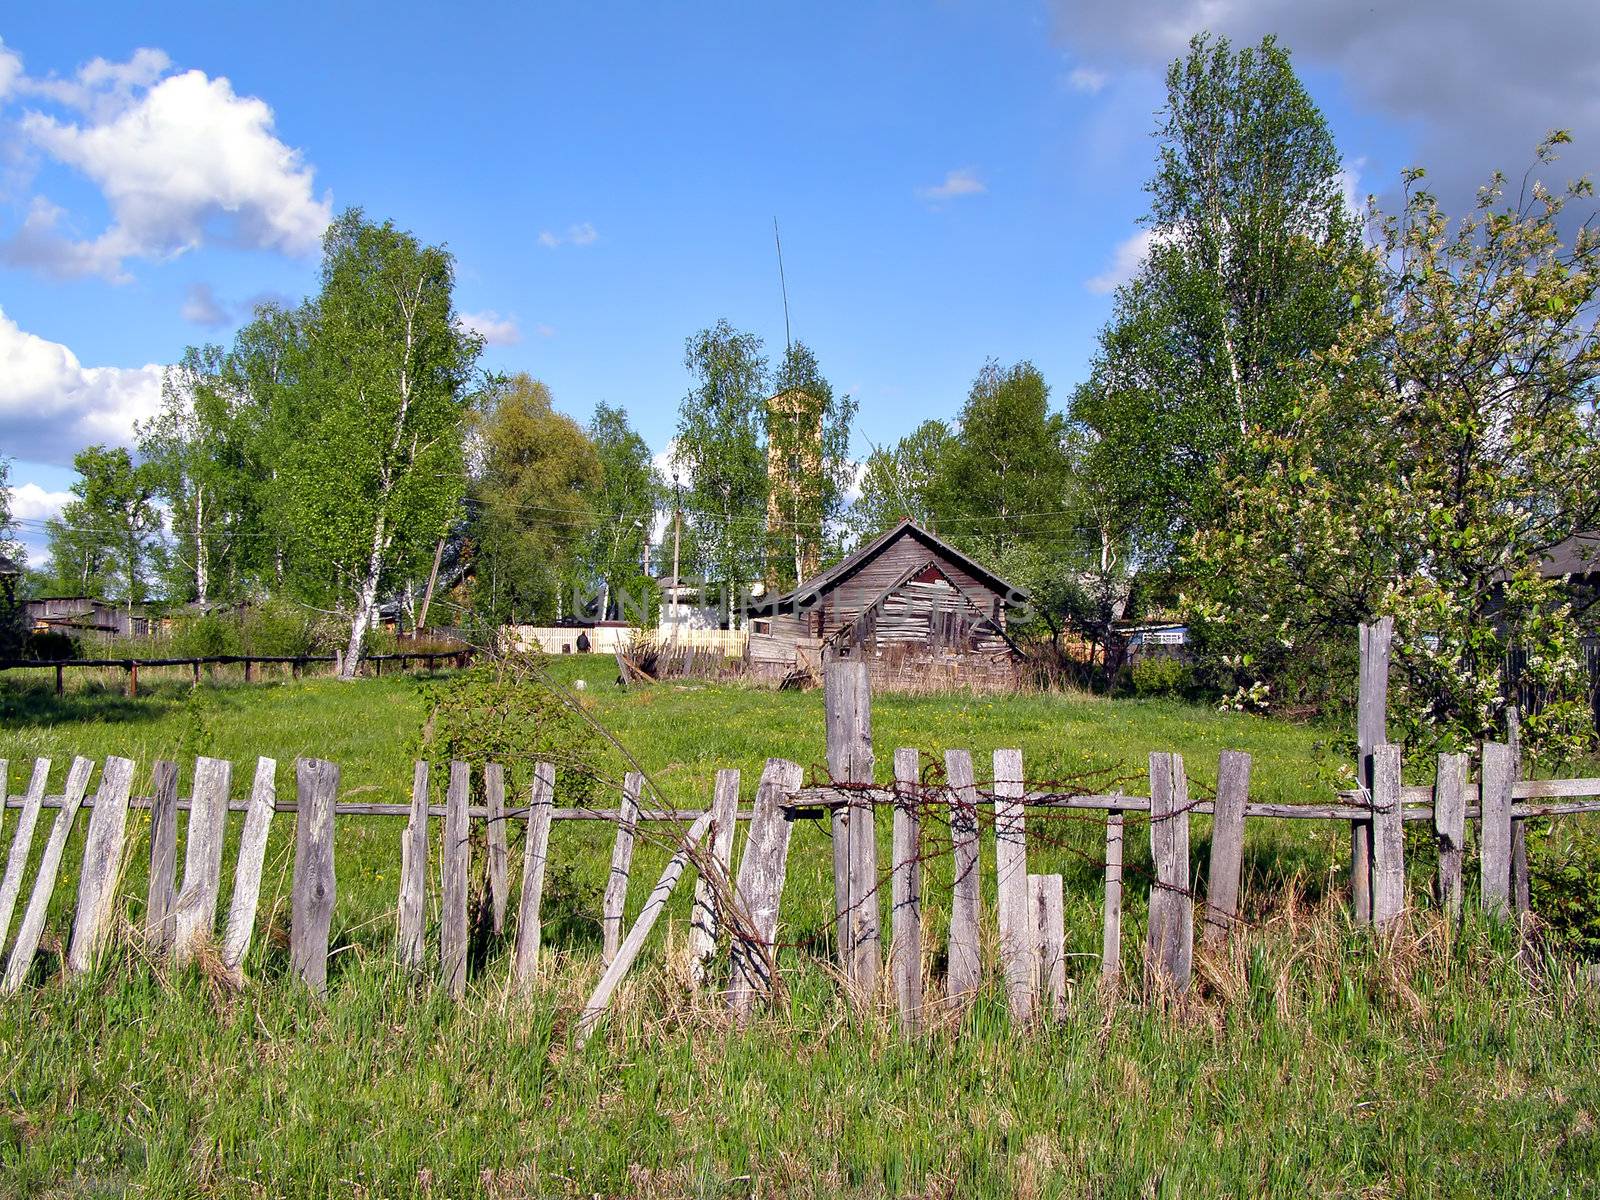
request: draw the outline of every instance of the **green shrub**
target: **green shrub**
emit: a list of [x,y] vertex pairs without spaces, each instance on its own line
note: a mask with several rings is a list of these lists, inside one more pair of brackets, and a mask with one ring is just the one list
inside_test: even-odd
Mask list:
[[78,659],[82,657],[81,646],[78,640],[65,633],[57,631],[35,631],[28,634],[24,644],[23,657],[38,661]]
[[241,641],[250,653],[274,656],[297,656],[314,654],[317,646],[317,622],[315,617],[303,607],[283,598],[273,597],[247,609],[240,620]]
[[1554,948],[1592,960],[1600,958],[1600,835],[1571,821],[1560,823],[1545,823],[1544,829],[1530,823],[1528,831],[1529,878],[1531,906],[1542,922],[1545,937]]
[[240,651],[239,633],[236,621],[217,613],[210,612],[199,615],[180,618],[176,621],[168,648],[172,657],[185,657],[202,658],[236,654]]
[[1186,695],[1193,686],[1193,671],[1188,663],[1169,655],[1149,655],[1136,658],[1131,670],[1132,685],[1136,695],[1147,698],[1174,698]]

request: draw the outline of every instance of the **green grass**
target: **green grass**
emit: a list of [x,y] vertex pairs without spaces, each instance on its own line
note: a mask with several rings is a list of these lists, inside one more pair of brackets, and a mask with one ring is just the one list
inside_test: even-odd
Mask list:
[[[1425,911],[1383,947],[1345,922],[1335,893],[1345,867],[1345,830],[1320,823],[1252,822],[1245,880],[1250,926],[1225,955],[1203,961],[1195,998],[1179,1013],[1097,997],[1100,821],[1030,817],[1030,868],[1066,874],[1072,1005],[1066,1022],[1031,1034],[1011,1028],[993,979],[964,1022],[907,1045],[890,1021],[861,1024],[842,1003],[826,968],[832,891],[825,825],[807,821],[796,832],[783,911],[788,1005],[739,1034],[686,994],[679,961],[689,889],[680,893],[601,1037],[575,1051],[570,1021],[598,974],[598,910],[610,830],[587,822],[558,825],[545,897],[550,966],[532,996],[508,995],[506,947],[492,946],[461,1005],[414,986],[389,965],[401,820],[341,817],[330,999],[321,1005],[283,980],[293,819],[275,822],[249,984],[234,993],[200,970],[170,973],[145,962],[130,937],[89,982],[60,979],[52,956],[68,928],[75,878],[63,871],[37,983],[0,1005],[0,1193],[20,1195],[575,1195],[1508,1196],[1600,1194],[1597,1005],[1567,966],[1548,962],[1533,983],[1514,967],[1504,931],[1473,926],[1452,937]],[[241,797],[258,753],[279,758],[279,789],[292,788],[292,758],[310,754],[340,762],[344,797],[403,801],[426,705],[423,685],[408,679],[205,687],[144,677],[139,701],[117,697],[113,679],[56,697],[16,678],[0,681],[0,755],[11,759],[10,790],[25,786],[25,758],[51,755],[58,783],[73,753],[135,757],[143,786],[155,758],[178,757],[187,778],[195,754],[232,758]],[[896,746],[972,749],[981,774],[993,748],[1021,746],[1030,779],[1122,784],[1136,792],[1149,750],[1181,750],[1197,793],[1213,782],[1220,748],[1251,751],[1256,796],[1294,802],[1328,797],[1338,731],[1213,712],[1189,705],[1058,697],[879,697],[873,711],[880,780]],[[619,692],[600,659],[555,664],[676,805],[703,804],[717,767],[740,767],[747,796],[769,754],[818,768],[823,756],[820,696],[692,684]],[[1131,824],[1126,965],[1135,974],[1148,858]],[[950,886],[946,855],[926,870],[929,946],[937,979]],[[143,908],[147,819],[134,813],[124,914],[136,926]],[[630,898],[636,908],[669,851],[656,835],[641,840]],[[1206,828],[1196,821],[1196,860],[1204,863]]]

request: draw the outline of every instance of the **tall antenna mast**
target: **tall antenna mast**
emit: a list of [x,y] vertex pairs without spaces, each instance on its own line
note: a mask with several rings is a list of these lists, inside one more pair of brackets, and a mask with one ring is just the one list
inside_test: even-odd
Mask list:
[[783,264],[780,235],[777,218],[774,216],[774,232],[780,278],[780,287],[782,292],[785,321],[786,351],[792,348],[791,343],[789,310]]

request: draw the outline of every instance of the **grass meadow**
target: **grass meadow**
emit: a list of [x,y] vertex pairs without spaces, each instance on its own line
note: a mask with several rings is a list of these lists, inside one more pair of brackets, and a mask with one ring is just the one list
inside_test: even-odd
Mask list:
[[[546,966],[530,995],[510,992],[506,946],[491,945],[458,1005],[391,964],[402,819],[340,817],[330,994],[322,1003],[285,981],[293,817],[275,820],[247,983],[234,989],[207,963],[176,973],[147,960],[138,943],[149,845],[146,814],[134,812],[122,892],[126,927],[101,971],[86,982],[62,980],[54,962],[69,927],[83,819],[65,858],[35,984],[0,1002],[0,1194],[53,1196],[1130,1196],[1555,1196],[1600,1194],[1600,1005],[1571,962],[1516,965],[1508,931],[1472,922],[1451,931],[1424,905],[1418,861],[1417,910],[1383,943],[1349,925],[1342,908],[1346,829],[1314,822],[1251,822],[1247,838],[1244,927],[1224,952],[1199,957],[1196,989],[1180,1007],[1147,1006],[1136,993],[1148,858],[1142,824],[1130,823],[1124,986],[1109,996],[1098,986],[1101,821],[1030,815],[1030,868],[1066,876],[1070,998],[1067,1019],[1035,1031],[1010,1026],[996,977],[965,1017],[908,1042],[891,1019],[863,1021],[841,1001],[830,970],[831,854],[825,823],[803,821],[795,832],[783,910],[785,1001],[740,1033],[688,990],[681,959],[690,888],[682,887],[599,1037],[575,1050],[571,1022],[599,972],[599,910],[611,832],[600,822],[557,823],[546,882]],[[240,799],[259,753],[278,758],[280,795],[292,794],[294,757],[311,754],[341,763],[341,799],[405,801],[427,707],[427,680],[405,677],[200,686],[150,671],[129,701],[115,676],[78,682],[58,700],[46,678],[0,677],[0,751],[16,794],[35,755],[52,757],[57,784],[74,754],[135,758],[142,792],[156,758],[177,758],[186,785],[197,753],[232,759]],[[1213,783],[1220,749],[1252,753],[1254,797],[1290,802],[1324,799],[1340,778],[1342,732],[1164,702],[1065,697],[883,697],[873,705],[879,779],[886,780],[894,747],[970,748],[981,776],[994,748],[1021,747],[1029,779],[1139,790],[1150,750],[1181,750],[1196,794]],[[768,755],[821,770],[822,697],[707,683],[618,690],[608,659],[558,660],[551,669],[631,753],[673,805],[703,805],[718,767],[740,767],[747,798]],[[933,980],[940,978],[950,882],[947,856],[935,854],[925,867],[925,940]],[[661,829],[644,826],[635,859],[630,916],[668,856]],[[613,790],[624,761],[609,751],[599,769]],[[231,817],[224,899],[242,817]],[[1205,860],[1206,820],[1196,820],[1196,862]]]

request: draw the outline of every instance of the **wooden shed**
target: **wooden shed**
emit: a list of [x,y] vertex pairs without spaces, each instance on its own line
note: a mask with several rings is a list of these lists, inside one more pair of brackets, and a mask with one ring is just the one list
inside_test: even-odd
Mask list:
[[1025,601],[1027,595],[963,553],[908,519],[858,549],[839,563],[805,581],[789,593],[751,610],[748,654],[752,669],[769,673],[817,675],[826,656],[947,664],[977,672],[1009,672],[1019,652],[1007,632],[1007,610]]

